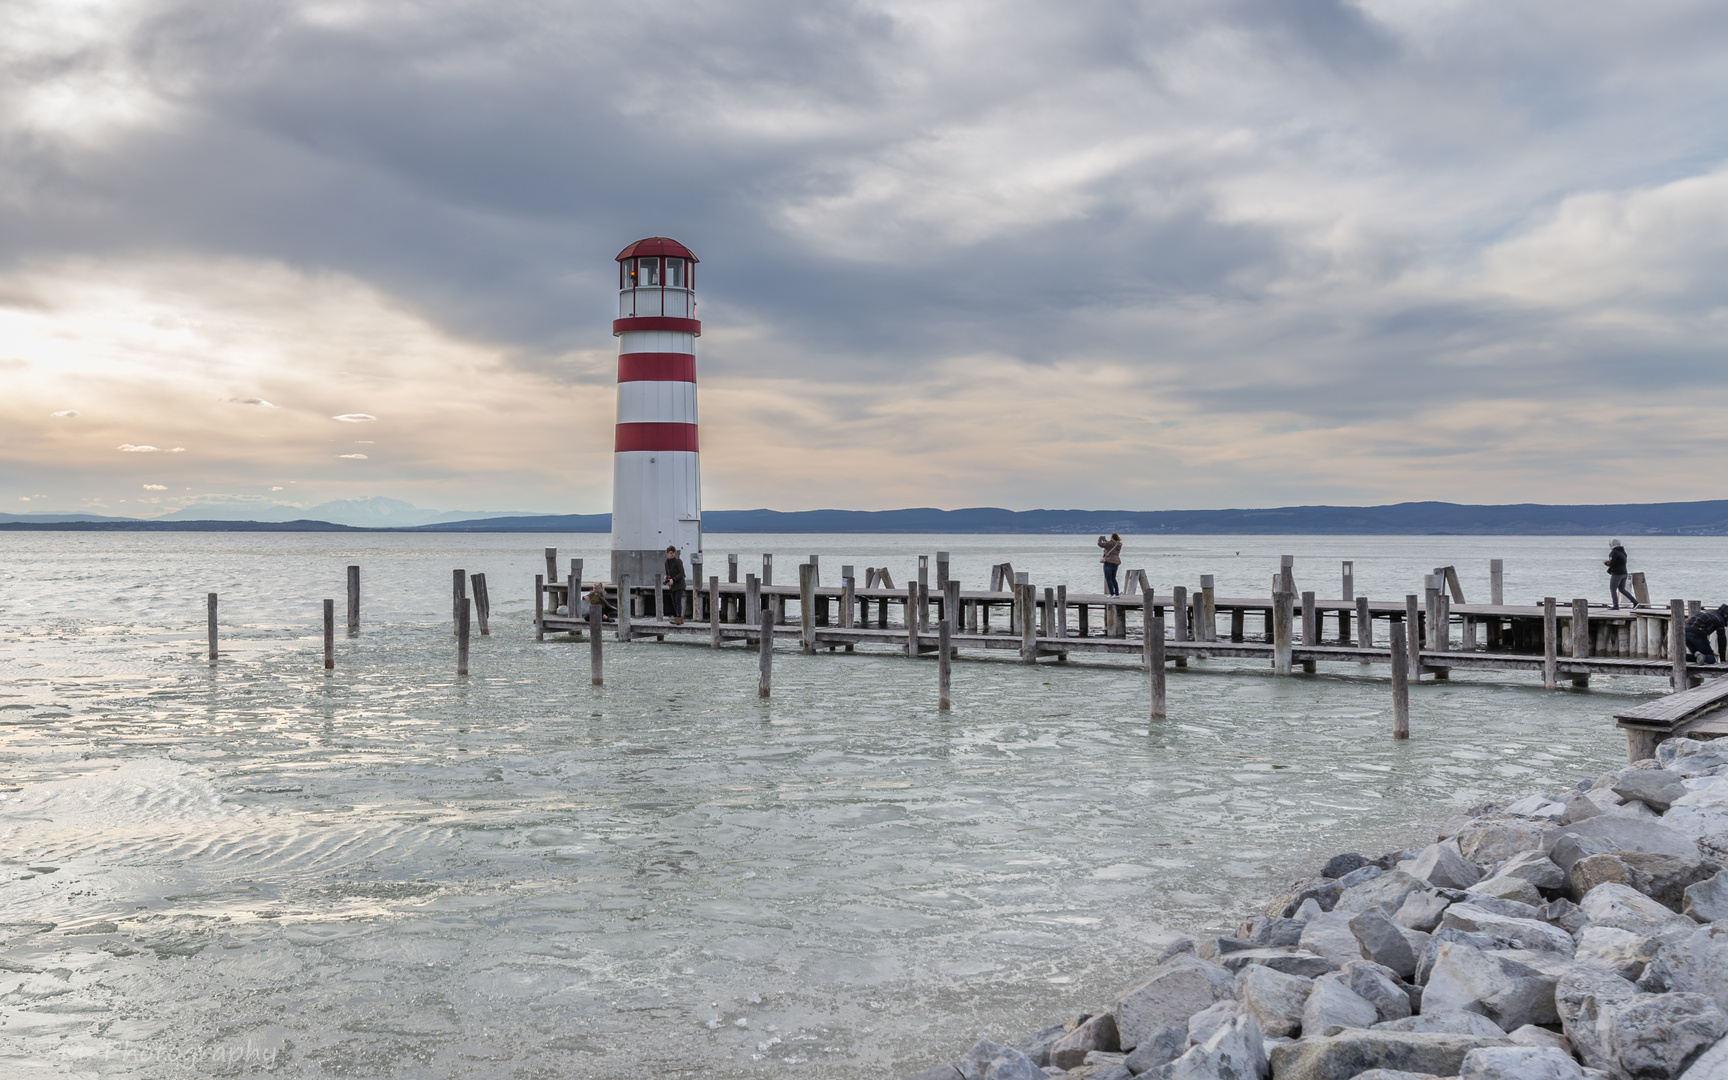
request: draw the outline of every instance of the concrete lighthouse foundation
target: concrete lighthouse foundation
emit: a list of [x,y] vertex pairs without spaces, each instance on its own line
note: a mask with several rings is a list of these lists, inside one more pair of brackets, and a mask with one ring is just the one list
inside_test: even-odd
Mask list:
[[677,241],[656,237],[630,244],[617,257],[620,269],[619,312],[612,329],[619,343],[611,552],[612,578],[627,574],[633,584],[652,585],[663,575],[666,546],[677,546],[688,571],[691,558],[701,551],[700,481],[694,344],[702,329],[696,318],[693,279],[697,257]]

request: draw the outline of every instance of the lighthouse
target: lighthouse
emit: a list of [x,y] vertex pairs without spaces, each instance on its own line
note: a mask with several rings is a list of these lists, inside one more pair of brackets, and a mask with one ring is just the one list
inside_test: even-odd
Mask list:
[[665,548],[676,545],[688,566],[701,547],[700,500],[694,343],[702,328],[695,316],[693,281],[696,258],[682,243],[657,236],[632,243],[619,254],[619,309],[612,329],[619,342],[611,553],[612,580],[626,573],[633,584],[656,584],[664,573]]

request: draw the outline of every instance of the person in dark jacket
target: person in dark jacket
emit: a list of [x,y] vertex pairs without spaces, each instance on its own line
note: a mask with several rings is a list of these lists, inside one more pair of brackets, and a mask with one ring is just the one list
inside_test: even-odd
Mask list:
[[1720,642],[1728,632],[1728,604],[1723,604],[1713,611],[1706,610],[1691,618],[1685,625],[1685,637],[1690,659],[1694,662],[1712,664],[1717,663],[1717,654],[1712,648],[1711,635],[1715,634]]
[[1618,600],[1623,594],[1633,608],[1637,607],[1636,598],[1627,587],[1630,579],[1627,567],[1627,553],[1619,540],[1615,539],[1610,542],[1609,558],[1603,561],[1610,578],[1612,608],[1618,611],[1619,605]]
[[669,545],[666,551],[666,557],[664,583],[669,591],[667,606],[673,624],[682,624],[684,620],[682,616],[682,603],[686,580],[685,568],[675,545]]

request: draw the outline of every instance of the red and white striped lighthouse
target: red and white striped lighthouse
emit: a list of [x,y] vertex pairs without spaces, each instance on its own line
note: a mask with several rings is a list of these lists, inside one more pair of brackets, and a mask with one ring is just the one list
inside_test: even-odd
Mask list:
[[619,348],[611,552],[612,578],[627,573],[633,583],[651,584],[663,575],[666,546],[677,545],[686,563],[701,550],[700,486],[694,343],[702,328],[695,316],[693,273],[697,259],[685,246],[671,239],[656,236],[629,245],[616,257],[620,267],[619,316],[613,325]]

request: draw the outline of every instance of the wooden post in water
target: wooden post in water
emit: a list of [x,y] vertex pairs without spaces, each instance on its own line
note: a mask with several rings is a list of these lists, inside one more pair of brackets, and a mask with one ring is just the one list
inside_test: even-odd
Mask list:
[[1406,643],[1406,628],[1403,624],[1393,623],[1389,631],[1392,674],[1393,706],[1393,739],[1407,739],[1409,735],[1409,666]]
[[591,685],[598,686],[603,685],[602,621],[604,603],[590,604],[589,619]]
[[[957,579],[950,577],[944,583],[944,616],[950,624],[950,636],[961,631],[960,612],[961,605],[960,596],[960,583]],[[951,645],[944,648],[952,648]]]
[[469,674],[470,629],[470,600],[464,596],[460,601],[457,613],[457,676],[465,676]]
[[[1587,658],[1592,654],[1589,618],[1589,604],[1587,599],[1575,598],[1572,602],[1571,627],[1572,635],[1572,655],[1574,659]],[[1571,682],[1574,687],[1589,687],[1589,676],[1586,672],[1571,675]]]
[[919,582],[914,578],[907,582],[907,596],[905,609],[906,653],[907,657],[917,657],[919,653],[919,625],[917,611],[919,604]]
[[[936,569],[938,589],[946,596],[946,587],[951,577],[951,553],[947,551],[936,551]],[[949,617],[951,622],[954,621],[951,611]],[[957,630],[957,623],[950,630]]]
[[1032,664],[1036,662],[1037,655],[1036,632],[1036,598],[1035,587],[1029,583],[1021,583],[1016,587],[1021,596],[1019,605],[1021,609],[1020,628],[1021,635],[1020,648],[1021,663]]
[[1635,601],[1640,607],[1649,605],[1649,594],[1644,572],[1640,571],[1631,575],[1631,583]]
[[759,671],[758,698],[768,698],[771,692],[773,647],[773,630],[774,622],[772,612],[763,611],[759,620],[758,631]]
[[[1186,586],[1173,586],[1172,615],[1174,641],[1185,642],[1190,641],[1188,606],[1189,600]],[[1179,655],[1175,659],[1175,665],[1179,668],[1184,668],[1188,665],[1186,656]],[[1118,610],[1117,617],[1120,621],[1123,617],[1124,613]]]
[[1500,559],[1490,559],[1490,577],[1491,605],[1501,607],[1504,603],[1504,561]]
[[708,589],[711,648],[717,649],[721,647],[722,642],[721,629],[721,617],[722,607],[720,599],[719,580],[718,575],[710,575]]
[[1544,688],[1550,690],[1557,689],[1558,628],[1555,597],[1546,597],[1543,601],[1543,635],[1544,653],[1543,670]]
[[546,565],[545,581],[554,582],[558,581],[557,566],[557,547],[545,547],[544,554]]
[[1451,602],[1459,604],[1467,603],[1462,589],[1460,580],[1454,566],[1450,565],[1441,568],[1441,572],[1445,589],[1449,592]]
[[1047,638],[1056,636],[1054,628],[1055,590],[1051,587],[1045,587],[1043,591],[1043,606],[1040,621],[1040,635]]
[[[1442,653],[1450,650],[1450,613],[1451,597],[1444,590],[1437,595],[1434,627],[1432,632],[1434,639],[1434,651]],[[1445,681],[1449,679],[1450,667],[1436,665],[1433,669],[1434,678],[1438,681]]]
[[489,636],[489,592],[485,573],[481,572],[471,576],[475,611],[477,615],[479,632],[481,636]]
[[352,633],[357,633],[360,625],[360,566],[351,564],[347,569],[347,630]]
[[800,649],[804,654],[811,655],[815,654],[815,593],[817,568],[814,563],[806,563],[799,566],[800,612]]
[[1153,613],[1152,594],[1148,592],[1145,599],[1143,611],[1148,619],[1144,647],[1144,661],[1148,672],[1150,695],[1149,717],[1155,720],[1166,715],[1165,625],[1162,617]]
[[1278,587],[1275,591],[1280,591],[1288,593],[1294,598],[1296,591],[1293,576],[1293,555],[1281,555]]
[[761,605],[759,581],[755,575],[746,573],[744,585],[744,602],[742,620],[745,626],[756,626],[763,620],[763,610]]
[[[1279,590],[1273,594],[1273,666],[1275,674],[1286,675],[1292,674],[1292,642],[1294,597],[1287,591]],[[1178,616],[1178,628],[1180,625],[1180,616]]]
[[1688,651],[1684,633],[1685,613],[1684,600],[1670,599],[1668,632],[1670,656],[1672,666],[1671,686],[1674,693],[1690,688],[1688,668]]
[[[1353,561],[1343,561],[1341,577],[1342,588],[1341,599],[1347,605],[1353,605],[1354,599]],[[1352,643],[1349,610],[1346,608],[1339,613],[1339,622],[1338,645],[1347,647]]]
[[772,567],[773,557],[772,553],[764,553],[762,559],[762,572],[760,578],[760,586],[772,586],[773,582],[772,577]]
[[536,641],[544,641],[545,576],[538,573],[535,577],[535,603],[534,624]]
[[[1301,594],[1302,604],[1302,626],[1303,644],[1310,647],[1320,645],[1319,634],[1318,615],[1315,603],[1315,594],[1311,591],[1306,591]],[[1316,670],[1316,662],[1310,659],[1302,661],[1304,673],[1313,674]]]
[[324,669],[329,670],[334,669],[334,599],[324,599],[323,604],[323,639]]
[[1418,610],[1418,597],[1414,594],[1407,594],[1405,609],[1406,642],[1409,654],[1408,667],[1408,677],[1411,682],[1419,682],[1421,673],[1421,650],[1422,636],[1420,632],[1420,614]]
[[617,585],[617,639],[622,642],[632,641],[632,600],[629,574],[619,574]]
[[1365,595],[1355,598],[1357,618],[1357,635],[1359,648],[1373,648],[1373,635],[1372,620],[1369,610],[1369,598]]
[[940,620],[938,628],[938,656],[939,710],[946,711],[951,709],[951,680],[952,658],[951,639],[953,622],[951,618],[946,617]]
[[[1197,617],[1198,640],[1205,642],[1217,641],[1216,624],[1217,619],[1215,575],[1205,574],[1200,577],[1200,590],[1198,594],[1204,610]],[[1152,591],[1148,585],[1148,594]]]
[[1067,639],[1068,606],[1066,584],[1055,587],[1054,623],[1054,637]]
[[922,634],[930,631],[929,597],[929,557],[921,554],[918,558],[917,584],[918,588],[918,629]]
[[1439,573],[1425,576],[1424,581],[1423,614],[1426,618],[1425,633],[1420,636],[1421,648],[1432,650],[1438,647],[1435,638],[1441,583],[1444,579]]
[[1340,598],[1345,601],[1354,601],[1353,561],[1341,561],[1341,589]]
[[207,595],[207,619],[208,657],[209,661],[214,662],[218,659],[218,593],[210,591]]
[[736,553],[727,555],[728,565],[728,583],[737,583],[738,579],[738,557]]
[[466,573],[464,569],[453,569],[452,574],[452,602],[453,634],[459,634],[460,612],[466,596]]

